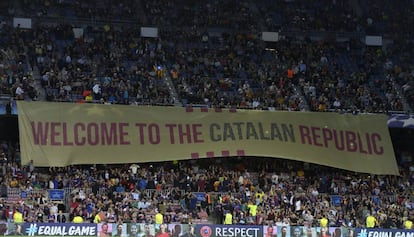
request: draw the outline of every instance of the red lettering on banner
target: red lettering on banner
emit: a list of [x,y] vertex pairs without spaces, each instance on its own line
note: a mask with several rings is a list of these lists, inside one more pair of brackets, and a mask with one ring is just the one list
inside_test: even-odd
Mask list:
[[139,131],[139,141],[141,145],[144,145],[145,143],[146,137],[148,137],[148,139],[149,143],[154,145],[159,144],[161,140],[160,133],[159,125],[155,123],[153,123],[149,124],[147,130],[144,129],[147,127],[147,124],[143,123],[136,123],[135,126],[138,127]]
[[174,129],[176,126],[176,124],[166,124],[165,126],[169,129],[170,141],[171,144],[175,144]]
[[135,126],[138,127],[139,131],[139,137],[140,143],[141,145],[145,144],[144,133],[144,127],[146,127],[146,124],[144,123],[136,123]]
[[[119,123],[119,127],[120,141],[120,145],[130,145],[130,141],[127,140],[127,136],[129,135],[127,131],[125,131],[129,126],[129,124],[127,123]],[[116,142],[116,139],[115,140]]]
[[[185,137],[187,141],[186,143],[192,144],[191,137],[191,131],[190,126],[189,124],[185,124],[184,126],[182,124],[178,124],[178,135],[180,143],[180,144],[184,144],[185,142]],[[185,128],[183,127],[185,126]]]
[[65,122],[62,126],[63,132],[62,134],[63,138],[63,145],[66,146],[73,146],[73,142],[68,141],[68,138],[67,125]]
[[[357,137],[358,143],[360,147],[363,147],[362,140],[360,135],[358,132]],[[361,149],[361,153],[368,154],[369,154],[367,150],[363,149]],[[370,147],[370,143],[367,139],[367,148],[369,151]]]
[[86,144],[86,138],[82,136],[81,138],[79,131],[80,130],[84,132],[85,130],[85,124],[81,123],[76,123],[74,127],[74,135],[75,145],[80,146],[82,146]]
[[46,122],[46,127],[45,125],[44,127],[42,122],[37,122],[37,125],[35,122],[31,122],[31,125],[34,142],[35,145],[46,145],[47,141],[48,133],[49,133],[48,128],[49,130],[48,122]]
[[170,139],[170,143],[172,144],[176,144],[175,137],[178,136],[179,144],[183,144],[188,143],[186,144],[197,143],[203,143],[204,141],[205,140],[201,139],[202,133],[199,129],[202,127],[202,124],[166,124],[165,126],[169,129]]
[[320,128],[318,127],[311,127],[312,134],[313,140],[313,144],[317,146],[322,146],[322,143],[320,143],[321,134],[320,136],[318,133],[320,130]]
[[93,146],[98,144],[99,142],[98,125],[96,123],[92,123],[87,126],[87,136],[88,134],[87,140],[89,145],[93,145]]
[[51,130],[50,141],[51,139],[50,145],[54,146],[58,146],[61,145],[61,142],[58,142],[57,140],[60,135],[59,128],[61,124],[57,122],[51,122]]
[[149,140],[151,144],[155,145],[160,143],[160,133],[159,126],[157,124],[153,123],[151,124],[150,124],[148,128],[149,134]]
[[380,155],[384,154],[384,147],[380,143],[382,140],[381,135],[377,133],[362,133],[346,130],[340,130],[310,126],[300,125],[298,126],[302,144],[325,147],[326,148],[334,148],[339,151],[355,152],[357,153],[373,155]]
[[354,132],[350,131],[346,131],[345,133],[346,143],[345,143],[347,147],[347,151],[353,152],[357,151],[358,147],[356,143],[356,134]]
[[323,143],[324,147],[328,147],[328,142],[332,141],[332,134],[330,130],[325,128],[323,128],[322,131]]
[[99,145],[129,145],[130,141],[127,139],[128,133],[127,131],[128,123],[84,123],[78,122],[71,126],[65,122],[31,122],[32,133],[35,146],[36,145],[65,146],[79,146],[90,145],[94,146]]
[[308,127],[306,126],[300,125],[299,127],[299,131],[301,136],[301,140],[302,144],[308,144],[312,145],[312,140],[310,136],[310,131]]
[[118,144],[117,143],[116,123],[111,123],[109,129],[108,129],[106,124],[101,125],[106,129],[103,129],[103,131],[101,135],[101,139],[103,144],[112,145],[112,141],[114,141],[114,145]]
[[201,133],[203,132],[199,131],[199,128],[202,128],[202,124],[192,124],[193,136],[194,143],[202,143],[205,141],[199,137],[203,134]]
[[378,143],[382,140],[380,134],[376,133],[374,133],[373,135],[372,133],[371,140],[371,144],[373,145],[374,153],[377,154],[381,154],[381,156],[384,152],[384,148],[382,146],[378,146]]

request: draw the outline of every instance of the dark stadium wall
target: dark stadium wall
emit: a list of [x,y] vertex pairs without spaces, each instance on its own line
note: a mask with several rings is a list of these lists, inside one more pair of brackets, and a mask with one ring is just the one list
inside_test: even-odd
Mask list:
[[0,115],[0,140],[18,142],[19,140],[18,120],[17,115]]

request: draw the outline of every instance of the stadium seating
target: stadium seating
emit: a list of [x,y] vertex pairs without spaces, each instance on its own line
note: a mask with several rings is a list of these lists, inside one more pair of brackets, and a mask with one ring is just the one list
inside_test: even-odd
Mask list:
[[[159,0],[153,1],[21,1],[0,2],[0,101],[0,114],[8,113],[8,103],[12,103],[11,113],[17,113],[13,99],[40,100],[79,103],[98,103],[136,105],[167,105],[326,112],[363,112],[367,113],[410,112],[414,105],[412,20],[413,3],[407,0],[395,5],[385,1],[308,1],[304,0],[184,1]],[[181,162],[177,164],[139,164],[138,172],[134,173],[130,165],[56,168],[45,169],[19,164],[19,146],[3,140],[0,147],[1,159],[1,220],[9,220],[8,211],[19,206],[28,209],[25,218],[38,218],[34,213],[50,213],[50,207],[64,210],[70,222],[76,209],[81,209],[88,222],[99,210],[115,209],[116,220],[120,217],[127,222],[134,218],[152,223],[156,208],[164,208],[170,222],[180,222],[183,215],[191,214],[195,222],[202,221],[197,213],[208,209],[209,222],[220,223],[225,211],[234,211],[236,223],[241,223],[241,209],[251,201],[257,203],[267,223],[285,222],[302,225],[310,221],[314,224],[324,215],[328,215],[330,226],[363,227],[366,214],[375,213],[381,227],[402,227],[403,221],[414,216],[414,208],[412,183],[414,179],[412,162],[401,163],[401,177],[373,176],[285,160],[227,160]],[[44,193],[45,189],[64,189],[67,194],[63,202],[66,206],[55,207]],[[367,46],[363,40],[365,35],[384,35],[384,47]],[[15,16],[32,18],[34,23],[31,30],[12,25]],[[261,37],[261,31],[278,32],[281,37],[277,43],[264,42]],[[196,209],[190,205],[194,193],[210,193],[212,203],[198,200]],[[140,26],[153,26],[158,28],[158,37],[141,37]],[[74,29],[82,28],[82,35],[76,35]],[[24,92],[21,97],[17,90],[19,86]],[[126,202],[131,208],[123,208]]]

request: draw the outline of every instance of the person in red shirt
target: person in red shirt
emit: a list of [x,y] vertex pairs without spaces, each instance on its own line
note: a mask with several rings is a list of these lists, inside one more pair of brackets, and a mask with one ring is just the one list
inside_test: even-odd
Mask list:
[[317,235],[320,237],[328,237],[330,236],[328,232],[328,228],[326,227],[321,227],[320,229],[320,233]]
[[155,237],[170,237],[170,235],[167,231],[167,225],[165,224],[160,224],[159,229],[160,230],[156,233]]

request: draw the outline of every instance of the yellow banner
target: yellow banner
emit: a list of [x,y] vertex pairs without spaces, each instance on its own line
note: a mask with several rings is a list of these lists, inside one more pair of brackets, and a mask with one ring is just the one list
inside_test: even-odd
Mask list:
[[385,115],[359,115],[327,113],[244,110],[220,110],[205,108],[153,107],[144,107],[117,105],[85,104],[19,101],[18,105],[21,152],[23,165],[33,159],[35,166],[65,166],[73,164],[104,164],[149,162],[218,157],[247,156],[270,157],[292,159],[360,172],[398,175],[398,170]]

